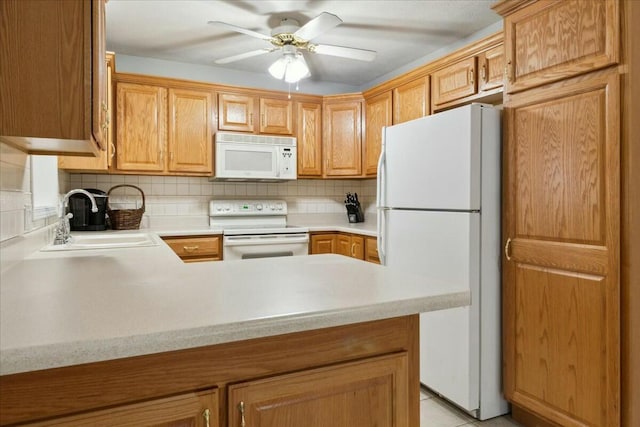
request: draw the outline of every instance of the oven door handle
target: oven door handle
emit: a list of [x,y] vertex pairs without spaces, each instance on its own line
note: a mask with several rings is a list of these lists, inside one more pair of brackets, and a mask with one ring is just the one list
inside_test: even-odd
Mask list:
[[290,244],[309,243],[309,236],[306,234],[301,236],[266,237],[262,238],[253,236],[249,237],[243,236],[232,236],[224,237],[224,246],[241,246],[258,245],[281,244]]

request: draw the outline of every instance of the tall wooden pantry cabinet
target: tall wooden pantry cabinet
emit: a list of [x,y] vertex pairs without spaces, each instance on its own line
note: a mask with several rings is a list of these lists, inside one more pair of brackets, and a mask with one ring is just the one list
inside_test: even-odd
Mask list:
[[638,182],[639,172],[632,172],[631,163],[638,160],[638,133],[630,113],[637,110],[637,100],[627,95],[632,74],[638,80],[638,69],[631,65],[629,12],[633,7],[636,21],[639,7],[626,0],[554,1],[503,0],[492,7],[505,18],[505,122],[503,162],[503,356],[505,397],[512,403],[513,418],[525,425],[599,426],[640,425],[638,398],[631,395],[638,386],[639,352],[638,289],[640,278],[637,267],[624,266],[633,254],[638,255],[638,204],[631,201],[633,181]]

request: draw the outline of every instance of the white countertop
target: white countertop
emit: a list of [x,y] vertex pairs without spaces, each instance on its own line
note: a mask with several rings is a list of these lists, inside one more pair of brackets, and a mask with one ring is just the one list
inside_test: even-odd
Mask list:
[[470,304],[470,292],[433,280],[426,280],[384,267],[338,255],[323,255],[184,264],[165,243],[153,247],[53,252],[35,252],[3,272],[0,285],[0,375],[4,375],[188,348],[393,317]]

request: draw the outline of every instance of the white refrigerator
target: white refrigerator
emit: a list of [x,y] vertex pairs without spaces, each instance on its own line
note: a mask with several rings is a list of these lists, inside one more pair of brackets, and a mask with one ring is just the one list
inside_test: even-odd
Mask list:
[[471,306],[420,314],[420,382],[482,421],[508,412],[508,406],[501,392],[500,214],[500,111],[488,105],[472,104],[389,127],[383,128],[383,145],[378,167],[377,197],[378,219],[378,249],[382,264],[424,275],[426,287],[432,278],[448,280],[456,289],[461,283],[471,290]]

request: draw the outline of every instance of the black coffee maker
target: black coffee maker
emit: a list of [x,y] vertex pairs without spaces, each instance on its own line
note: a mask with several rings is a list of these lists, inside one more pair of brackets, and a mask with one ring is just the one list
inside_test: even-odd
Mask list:
[[103,191],[95,189],[84,189],[91,194],[95,199],[98,210],[96,213],[91,212],[91,201],[86,195],[79,193],[71,195],[68,200],[69,212],[74,215],[70,220],[70,227],[71,231],[100,231],[106,229],[106,218],[107,194]]

